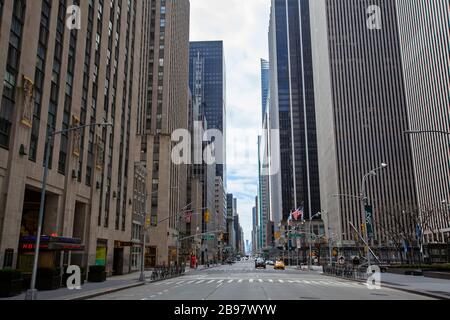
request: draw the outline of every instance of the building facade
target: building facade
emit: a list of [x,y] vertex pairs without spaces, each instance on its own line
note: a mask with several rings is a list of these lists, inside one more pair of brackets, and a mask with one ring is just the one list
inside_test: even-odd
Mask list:
[[353,245],[360,240],[350,223],[362,231],[363,208],[359,199],[365,175],[384,162],[388,167],[367,178],[365,185],[369,204],[373,207],[373,231],[371,237],[373,246],[394,246],[401,232],[414,235],[415,226],[410,214],[417,206],[417,199],[414,175],[411,140],[403,133],[409,129],[407,101],[405,92],[396,6],[394,1],[377,0],[372,3],[382,9],[382,29],[368,28],[367,9],[364,2],[353,0],[348,1],[320,0],[310,2],[311,9],[314,74],[318,123],[318,137],[322,208],[326,212],[330,236],[340,245]]
[[[427,2],[396,0],[401,52],[403,67],[405,93],[411,130],[439,130],[445,132],[449,131],[450,125],[450,86],[450,52],[448,46],[450,39],[450,5],[448,1],[431,1]],[[418,207],[422,215],[425,242],[431,242],[448,243],[450,238],[450,218],[449,214],[450,188],[450,165],[448,149],[448,135],[440,133],[411,134],[412,148],[418,200]]]
[[[41,250],[39,265],[45,267],[59,267],[70,263],[86,267],[90,265],[105,265],[108,274],[120,274],[130,271],[130,247],[124,244],[132,239],[134,165],[136,160],[135,146],[137,99],[139,86],[134,75],[139,74],[142,16],[142,2],[119,0],[68,1],[64,0],[14,1],[1,1],[0,30],[0,77],[5,80],[0,89],[1,100],[0,119],[0,267],[12,267],[27,272],[31,270],[37,231],[37,225],[44,168],[44,154],[49,151],[49,173],[45,205],[42,244],[54,243],[51,249]],[[80,29],[67,28],[66,21],[71,16],[65,13],[70,5],[78,5],[82,16]],[[67,134],[56,135],[47,144],[46,139],[51,133],[71,127],[105,122],[112,123],[114,127],[94,126]]]
[[188,82],[189,68],[189,23],[190,5],[188,0],[155,0],[143,2],[141,13],[144,23],[142,35],[141,59],[139,78],[139,98],[137,122],[137,135],[140,140],[140,149],[141,161],[146,167],[148,172],[147,187],[149,198],[147,202],[147,210],[152,224],[148,231],[149,243],[146,249],[146,260],[153,266],[159,264],[173,264],[179,261],[179,235],[182,213],[186,206],[187,170],[187,164],[175,164],[171,159],[173,145],[171,137],[173,132],[178,129],[188,129],[189,103],[190,98]]
[[270,76],[269,69],[270,66],[269,61],[265,60],[266,59],[261,59],[261,97],[262,115],[266,114],[266,109],[269,97]]
[[[216,170],[216,174],[221,177],[226,188],[226,99],[226,73],[223,41],[200,41],[200,42],[190,42],[190,70],[189,81],[191,92],[196,92],[196,85],[202,85],[202,101],[200,105],[200,114],[204,115],[208,124],[208,128],[218,130],[221,132],[223,138],[221,152],[216,152],[216,157],[220,157],[219,153],[222,153],[222,163],[217,162]],[[199,78],[198,73],[201,73],[201,83],[198,82]]]
[[[272,4],[269,30],[270,92],[269,122],[268,129],[279,129],[279,157],[281,166],[279,172],[274,174],[270,181],[271,205],[277,228],[281,222],[285,224],[291,212],[298,208],[303,208],[307,216],[320,211],[320,196],[315,109],[309,12],[309,4],[308,0],[294,1],[273,0]],[[271,157],[277,156],[271,153]]]

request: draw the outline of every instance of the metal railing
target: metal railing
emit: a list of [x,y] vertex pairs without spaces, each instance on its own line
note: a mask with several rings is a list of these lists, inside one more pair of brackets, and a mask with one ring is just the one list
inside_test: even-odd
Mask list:
[[351,279],[362,280],[367,280],[368,278],[367,267],[351,266],[329,266],[329,265],[323,267],[323,272],[324,274],[336,277]]

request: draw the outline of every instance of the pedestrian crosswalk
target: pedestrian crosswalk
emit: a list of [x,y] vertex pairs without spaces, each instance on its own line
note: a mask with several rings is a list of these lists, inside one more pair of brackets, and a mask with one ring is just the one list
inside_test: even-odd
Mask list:
[[360,287],[365,285],[357,282],[332,280],[321,280],[317,279],[311,280],[287,279],[276,279],[266,278],[252,279],[208,278],[202,278],[193,280],[189,279],[180,281],[164,281],[154,284],[158,286],[172,285],[199,285],[230,284],[259,284],[288,285],[322,286],[332,286],[355,287]]

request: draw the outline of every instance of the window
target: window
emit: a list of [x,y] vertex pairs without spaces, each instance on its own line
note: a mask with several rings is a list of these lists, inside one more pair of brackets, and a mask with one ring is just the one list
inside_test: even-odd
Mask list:
[[[26,0],[16,0],[14,3],[11,27],[6,69],[4,81],[4,87],[2,99],[0,107],[0,147],[8,149],[12,124],[13,111],[15,107],[15,91],[21,52],[21,46],[26,4]],[[2,1],[0,10],[3,10],[3,1]]]

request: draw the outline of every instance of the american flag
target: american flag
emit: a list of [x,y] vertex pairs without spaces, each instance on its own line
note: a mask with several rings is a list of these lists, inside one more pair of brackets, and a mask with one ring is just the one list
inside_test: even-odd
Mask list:
[[303,208],[300,208],[296,210],[292,213],[293,218],[296,220],[298,220],[300,216],[301,217],[302,217],[304,212],[303,213]]

